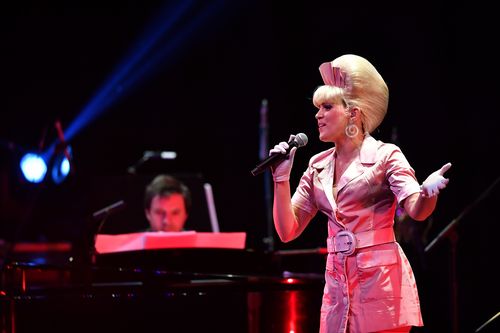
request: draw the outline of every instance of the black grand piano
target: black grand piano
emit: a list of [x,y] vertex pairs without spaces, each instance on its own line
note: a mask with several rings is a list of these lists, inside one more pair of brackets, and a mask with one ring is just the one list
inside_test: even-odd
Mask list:
[[[74,251],[44,244],[45,248],[28,251],[13,251],[12,259],[2,264],[0,292],[1,333],[48,332],[247,332],[317,332],[319,328],[319,314],[323,284],[324,250],[320,249],[295,250],[267,252],[242,248],[186,247],[146,249],[129,248],[123,251],[98,252],[86,260],[75,260]],[[53,257],[48,260],[39,260],[40,256]]]

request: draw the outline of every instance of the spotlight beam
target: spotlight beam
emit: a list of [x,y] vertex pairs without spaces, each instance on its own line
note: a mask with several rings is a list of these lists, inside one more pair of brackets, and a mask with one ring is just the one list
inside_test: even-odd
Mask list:
[[134,69],[141,64],[154,47],[168,31],[172,29],[179,20],[188,13],[189,9],[193,6],[193,1],[180,1],[172,7],[167,7],[163,8],[155,21],[146,30],[144,37],[139,40],[126,58],[116,68],[113,73],[84,108],[80,113],[68,127],[66,133],[67,140],[70,140],[85,127],[116,101],[132,86],[128,83],[124,89],[123,83]]
[[191,20],[189,24],[182,30],[172,35],[168,42],[162,45],[160,49],[156,50],[152,56],[140,67],[129,75],[126,80],[123,81],[121,87],[124,90],[129,90],[132,86],[136,86],[139,82],[143,81],[152,75],[159,64],[168,60],[172,60],[173,56],[180,55],[174,51],[181,46],[184,41],[189,40],[190,35],[197,31],[201,28],[204,23],[216,12],[220,10],[221,0],[201,11],[196,18]]
[[[224,0],[219,0],[199,10],[197,15],[193,15],[189,10],[194,8],[194,1],[180,0],[171,7],[164,7],[156,19],[146,30],[144,37],[137,42],[127,58],[116,68],[114,72],[66,129],[66,141],[71,141],[77,134],[122,97],[126,91],[127,92],[153,74],[160,63],[169,59],[179,52],[174,52],[185,40],[205,23],[212,15],[223,7]],[[174,35],[173,29],[183,17],[190,23]],[[56,143],[55,142],[46,150],[48,154],[54,150]],[[173,36],[166,41],[162,42],[169,33]],[[155,44],[159,44],[158,48],[154,50]]]

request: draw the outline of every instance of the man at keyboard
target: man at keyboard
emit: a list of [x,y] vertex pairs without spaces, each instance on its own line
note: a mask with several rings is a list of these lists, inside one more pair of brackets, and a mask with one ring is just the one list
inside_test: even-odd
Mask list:
[[174,177],[166,174],[156,176],[145,188],[144,203],[145,214],[150,226],[148,231],[183,231],[191,206],[191,194],[189,188],[183,183]]

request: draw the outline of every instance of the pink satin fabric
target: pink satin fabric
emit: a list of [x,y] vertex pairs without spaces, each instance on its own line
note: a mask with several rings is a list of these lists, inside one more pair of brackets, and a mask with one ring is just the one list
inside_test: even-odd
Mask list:
[[[354,233],[390,227],[394,226],[394,217],[397,204],[412,194],[420,191],[414,171],[399,148],[395,145],[381,142],[366,134],[358,158],[354,160],[339,180],[336,201],[333,195],[333,179],[335,160],[335,148],[324,151],[312,157],[292,198],[293,206],[314,215],[319,211],[328,217],[328,236],[335,236],[340,230],[348,230]],[[321,314],[320,333],[338,332],[362,333],[393,329],[398,327],[423,325],[416,283],[410,264],[398,243],[394,242],[360,249],[350,256],[330,253],[327,258],[325,277],[325,283]]]

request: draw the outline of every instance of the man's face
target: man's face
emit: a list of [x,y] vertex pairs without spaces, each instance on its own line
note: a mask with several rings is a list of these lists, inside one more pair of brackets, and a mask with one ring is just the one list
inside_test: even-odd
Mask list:
[[166,196],[155,196],[151,202],[150,208],[145,211],[148,220],[153,231],[182,231],[186,220],[188,216],[185,205],[183,195],[176,193]]

